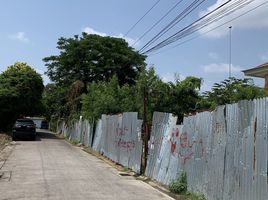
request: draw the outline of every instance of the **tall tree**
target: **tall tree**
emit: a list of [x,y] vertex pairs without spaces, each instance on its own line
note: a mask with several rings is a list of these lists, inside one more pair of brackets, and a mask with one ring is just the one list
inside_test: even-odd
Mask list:
[[38,114],[43,111],[43,106],[41,101],[42,97],[43,87],[44,89],[43,82],[41,75],[39,74],[31,67],[27,63],[17,62],[15,64],[8,67],[7,70],[0,74],[0,128],[4,129],[16,118],[21,115],[26,116]]
[[83,33],[80,38],[77,34],[72,38],[65,38],[63,37],[59,38],[57,47],[60,51],[60,55],[55,55],[43,58],[43,60],[48,68],[47,74],[52,81],[59,84],[70,85],[78,80],[81,81],[85,84],[95,81],[109,81],[115,74],[118,78],[120,85],[127,83],[132,84],[134,83],[140,69],[140,65],[144,64],[145,56],[141,55],[132,48],[128,46],[128,44],[124,39],[109,37],[104,37],[97,35]]
[[229,104],[234,103],[240,100],[253,100],[251,99],[258,98],[268,96],[268,92],[261,88],[257,87],[254,83],[252,79],[247,78],[243,79],[239,79],[232,77],[230,78],[225,80],[219,83],[215,83],[213,86],[211,91],[208,91],[203,94],[202,98],[198,104],[198,108],[203,109],[209,108],[210,109],[214,109],[216,106],[225,104]]

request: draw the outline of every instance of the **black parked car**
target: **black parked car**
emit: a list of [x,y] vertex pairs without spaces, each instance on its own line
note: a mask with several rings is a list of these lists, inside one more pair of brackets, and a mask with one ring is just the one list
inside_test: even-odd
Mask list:
[[44,129],[48,129],[49,127],[49,125],[47,121],[42,121],[41,123],[41,127],[39,128]]
[[29,137],[34,140],[35,140],[36,136],[36,127],[33,121],[34,120],[28,119],[17,119],[13,127],[12,132],[12,139],[14,140],[18,137]]

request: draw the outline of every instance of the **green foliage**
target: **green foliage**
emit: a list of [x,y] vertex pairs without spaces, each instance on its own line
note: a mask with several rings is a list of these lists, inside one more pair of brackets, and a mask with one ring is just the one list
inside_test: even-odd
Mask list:
[[203,194],[194,193],[187,191],[187,174],[186,172],[182,172],[179,177],[171,182],[169,186],[169,190],[174,193],[177,194],[183,195],[182,198],[182,199],[189,200],[206,200],[205,195]]
[[70,143],[74,145],[80,144],[79,143],[79,141],[74,139],[68,141],[70,142]]
[[135,102],[133,101],[135,94],[130,86],[126,85],[120,87],[117,77],[114,76],[109,82],[97,82],[99,83],[94,82],[88,85],[88,93],[82,96],[82,115],[91,120],[97,119],[101,117],[101,114],[114,114],[122,112],[135,111]]
[[259,98],[263,97],[268,96],[268,92],[263,89],[258,87],[254,85],[252,79],[237,79],[233,77],[228,79],[227,79],[219,83],[215,83],[211,91],[207,92],[204,93],[202,98],[198,104],[198,107],[202,109],[207,108],[214,109],[216,106],[221,105],[234,103],[240,100],[251,100],[255,98]]
[[94,81],[108,81],[115,75],[117,76],[121,86],[126,83],[133,84],[137,77],[141,64],[144,64],[145,56],[141,55],[132,48],[128,46],[128,44],[125,40],[120,38],[106,37],[84,33],[83,32],[80,38],[77,34],[72,38],[65,38],[63,37],[59,38],[57,47],[60,51],[60,55],[55,55],[44,58],[43,60],[48,68],[47,74],[52,81],[61,85],[69,86],[73,83],[78,80],[82,81],[86,85]]
[[123,171],[127,172],[128,170],[129,172],[129,168],[126,166],[124,166],[123,169]]
[[68,116],[67,109],[67,94],[68,88],[64,87],[61,87],[53,83],[49,83],[51,84],[46,85],[44,90],[43,97],[43,102],[45,106],[45,116],[48,120],[52,120],[50,119],[54,118],[53,120],[57,119],[61,117],[66,117]]
[[[125,97],[131,93],[129,85],[134,85],[140,70],[140,65],[144,64],[145,56],[141,55],[132,48],[128,46],[128,43],[123,39],[82,33],[80,38],[77,34],[72,38],[59,38],[57,47],[60,51],[60,54],[46,57],[43,60],[48,68],[47,74],[54,84],[50,84],[45,88],[44,97],[44,103],[46,106],[46,115],[48,119],[53,115],[59,118],[63,117],[71,120],[80,115],[82,104],[82,95],[84,92],[84,98],[83,103],[87,99],[94,102],[95,109],[86,103],[83,107],[89,107],[88,111],[83,113],[87,116],[98,117],[103,113],[116,113],[125,110],[133,110],[132,105]],[[113,76],[117,76],[117,81],[120,86],[120,91],[118,91],[111,85],[106,89]],[[105,94],[97,95],[105,89]],[[96,99],[93,95],[100,97],[100,99]],[[118,106],[118,99],[121,99]],[[94,113],[89,114],[90,110]]]
[[174,83],[165,83],[156,75],[154,69],[150,68],[147,70],[143,67],[136,84],[131,86],[127,84],[120,86],[118,78],[115,76],[108,82],[94,82],[88,85],[88,93],[83,95],[82,100],[82,115],[87,118],[92,120],[100,118],[101,114],[114,114],[124,112],[129,112],[131,111],[139,113],[139,117],[142,118],[144,110],[144,94],[147,98],[147,108],[148,106],[147,118],[150,122],[154,111],[170,112],[179,116],[181,122],[184,113],[188,113],[192,109],[194,109],[196,104],[199,99],[198,90],[202,80],[194,77],[187,77],[185,80]]
[[186,194],[187,190],[187,176],[186,172],[182,172],[179,177],[180,178],[178,178],[170,183],[169,188],[170,191],[177,194]]
[[43,112],[44,108],[41,100],[44,86],[43,85],[43,81],[41,75],[36,72],[35,70],[25,63],[20,62],[16,62],[15,64],[8,67],[7,70],[0,74],[0,125],[0,129],[7,129],[9,125],[11,125],[16,118],[20,116],[30,116],[37,115]]
[[186,195],[185,200],[206,200],[206,198],[204,194],[200,194],[189,192],[187,192]]
[[189,112],[195,109],[196,104],[199,100],[199,96],[198,92],[202,83],[202,79],[194,77],[188,77],[183,81],[178,80],[174,83],[170,82],[166,83],[161,80],[155,73],[154,69],[150,67],[147,71],[144,67],[140,74],[139,78],[137,82],[137,92],[138,103],[139,113],[143,115],[143,105],[144,89],[146,90],[146,94],[148,98],[148,114],[147,119],[151,120],[154,111],[167,112],[173,113],[178,116],[179,121],[182,121],[184,114]]

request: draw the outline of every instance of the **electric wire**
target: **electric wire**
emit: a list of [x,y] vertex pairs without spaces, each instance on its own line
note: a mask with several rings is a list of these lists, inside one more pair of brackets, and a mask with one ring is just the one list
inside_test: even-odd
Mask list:
[[166,26],[157,34],[148,42],[138,51],[141,52],[153,43],[161,37],[168,31],[181,21],[192,12],[200,5],[207,0],[195,0],[187,7],[178,15]]
[[158,4],[161,0],[159,0],[155,3],[154,3],[152,7],[147,11],[146,12],[132,27],[125,33],[123,37],[127,36],[137,25],[141,20],[143,20],[146,15]]
[[166,13],[166,14],[161,17],[157,22],[152,25],[154,26],[152,26],[137,39],[135,41],[131,46],[133,46],[144,37],[154,28],[166,17],[180,4],[183,0],[178,1],[172,8],[170,8]]
[[200,37],[217,29],[231,22],[236,20],[241,17],[242,17],[255,10],[263,6],[268,3],[268,1],[266,1],[261,4],[260,4],[249,10],[248,10],[245,12],[233,18],[232,19],[225,22],[209,30],[199,34],[194,37],[188,39],[179,43],[176,45],[174,45],[174,46],[159,52],[149,55],[150,56],[152,56],[160,54],[175,48],[184,44]]
[[[213,10],[209,12],[205,15],[192,23],[189,25],[180,30],[179,32],[175,33],[176,34],[181,32],[192,26],[194,25],[192,24],[194,24],[210,15],[212,13],[218,10],[232,1],[233,0],[230,0],[222,4]],[[171,36],[158,44],[153,47],[152,48],[142,53],[142,48],[141,51],[139,51],[143,54],[145,54],[149,52],[150,51],[151,51],[171,37],[173,37],[173,35]]]
[[[253,1],[253,0],[247,1],[249,0],[244,0],[240,1],[237,1],[229,6],[217,12],[215,12],[227,4],[223,4],[218,7],[205,15],[197,20],[166,39],[156,45],[143,53],[144,54],[146,54],[152,51],[156,51],[157,50],[189,35],[208,26],[209,25],[219,20],[228,15],[229,15],[235,11],[244,7]],[[226,2],[227,3],[231,1]]]

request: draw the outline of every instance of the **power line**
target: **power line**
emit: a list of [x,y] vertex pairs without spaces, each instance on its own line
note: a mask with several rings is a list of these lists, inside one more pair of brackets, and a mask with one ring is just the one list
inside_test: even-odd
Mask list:
[[268,1],[266,1],[253,8],[233,18],[232,19],[225,22],[205,32],[201,33],[198,35],[194,37],[188,39],[174,46],[164,50],[151,55],[151,56],[160,54],[175,48],[184,44],[198,38],[215,30],[223,26],[228,24],[233,21],[234,21],[243,16],[246,15],[251,12],[263,6],[268,3]]
[[147,11],[146,12],[132,27],[125,33],[123,37],[127,36],[136,26],[151,10],[162,0],[158,0],[154,5],[153,3],[153,6]]
[[186,30],[190,27],[191,27],[199,21],[203,20],[205,18],[214,12],[218,10],[224,6],[232,1],[233,0],[230,0],[222,4],[202,17],[198,19],[189,25],[185,27],[171,36],[159,43],[150,49],[144,52],[143,54],[145,54],[149,52],[154,50],[161,45],[162,45],[171,38],[173,38],[175,35],[185,31]]
[[[215,22],[232,13],[237,10],[242,8],[252,2],[254,0],[247,0],[237,1],[229,6],[225,8],[224,6],[232,0],[230,0],[225,3],[221,5],[189,25],[179,31],[161,42],[156,45],[143,53],[144,54],[148,53],[152,51],[156,51],[157,50],[189,35],[199,30],[204,28],[209,25]],[[224,8],[220,10],[219,11],[220,8]]]
[[178,23],[181,21],[187,16],[195,9],[206,0],[195,0],[178,15],[166,26],[157,34],[148,42],[139,50],[140,52],[142,51],[153,43],[161,37],[168,31],[172,28]]
[[164,15],[152,26],[137,39],[136,40],[132,45],[133,46],[139,41],[146,35],[156,26],[169,14],[184,0],[181,0],[177,2],[172,8],[167,11],[165,15]]

